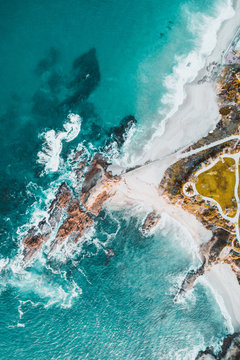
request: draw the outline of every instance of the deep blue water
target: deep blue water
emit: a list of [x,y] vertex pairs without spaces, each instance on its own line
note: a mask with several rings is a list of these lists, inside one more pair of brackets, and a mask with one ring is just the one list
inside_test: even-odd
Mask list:
[[[140,221],[123,213],[106,214],[102,212],[93,235],[75,254],[64,260],[47,261],[44,255],[29,270],[17,270],[14,262],[24,230],[30,219],[46,207],[45,201],[63,179],[71,182],[69,167],[63,166],[56,172],[43,175],[43,168],[37,161],[37,154],[41,150],[43,139],[39,134],[51,130],[61,130],[69,112],[78,113],[82,119],[81,132],[71,143],[64,143],[62,157],[65,162],[72,149],[82,142],[92,152],[103,146],[111,133],[111,128],[118,125],[123,118],[131,114],[137,119],[137,128],[143,131],[160,121],[159,112],[163,107],[160,100],[167,90],[164,80],[178,62],[174,55],[183,56],[195,48],[197,33],[191,30],[190,19],[196,13],[214,16],[217,0],[167,1],[158,0],[118,1],[113,0],[17,1],[0,1],[0,66],[1,70],[0,107],[0,197],[0,229],[1,233],[0,261],[10,263],[1,271],[0,318],[0,359],[121,359],[193,359],[198,350],[219,342],[229,329],[210,291],[201,282],[182,303],[174,303],[173,298],[179,282],[190,267],[196,265],[196,259],[180,243],[181,231],[174,227],[166,232],[159,231],[153,236],[146,238],[139,232]],[[104,251],[104,247],[111,247],[116,254],[108,263]]]

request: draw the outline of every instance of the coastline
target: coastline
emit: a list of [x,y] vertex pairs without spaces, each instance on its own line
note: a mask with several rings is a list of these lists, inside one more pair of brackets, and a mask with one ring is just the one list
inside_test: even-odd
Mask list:
[[218,303],[220,308],[225,308],[222,312],[228,311],[226,312],[229,314],[225,314],[225,316],[229,315],[229,320],[231,321],[232,331],[233,332],[239,331],[240,327],[240,287],[237,281],[236,277],[231,268],[230,264],[218,264],[214,266],[203,275],[208,284],[213,291],[215,298]]
[[[145,166],[144,167],[122,175],[121,180],[117,186],[116,192],[108,200],[106,204],[107,208],[114,210],[127,209],[132,210],[134,214],[138,213],[142,215],[152,211],[159,215],[167,214],[170,217],[188,232],[196,246],[198,248],[206,242],[209,241],[212,235],[211,231],[206,229],[196,218],[193,214],[188,213],[179,206],[175,206],[169,203],[166,197],[163,197],[160,193],[158,187],[158,176],[165,172],[165,168],[168,164],[165,161],[164,166],[160,167],[158,162]],[[173,161],[172,157],[169,161]]]
[[150,146],[145,147],[146,152],[141,160],[144,163],[148,161],[153,161],[158,159],[164,155],[167,156],[177,151],[182,148],[186,147],[200,139],[210,131],[214,129],[219,119],[218,105],[215,87],[215,81],[211,79],[216,77],[218,69],[218,64],[221,64],[222,55],[230,44],[239,26],[240,10],[240,1],[234,0],[232,6],[235,12],[233,16],[230,15],[230,9],[228,14],[229,18],[223,20],[219,28],[216,33],[216,42],[211,52],[205,57],[203,66],[197,71],[196,75],[192,81],[186,82],[183,89],[184,93],[183,101],[170,117],[166,119],[164,132],[154,134],[150,142]]
[[[213,359],[229,359],[216,354],[224,340],[240,328],[240,253],[233,223],[223,218],[224,210],[230,218],[232,208],[218,199],[222,213],[201,195],[197,173],[220,158],[240,150],[240,106],[223,116],[230,106],[219,95],[223,87],[221,67],[215,64],[224,47],[221,36],[227,46],[233,27],[230,19],[221,21],[230,15],[230,1],[240,8],[240,0],[227,0],[164,2],[122,2],[83,2],[60,3],[55,7],[48,3],[19,4],[14,11],[14,23],[11,27],[12,4],[6,3],[3,7],[9,16],[5,17],[11,39],[6,48],[6,77],[12,80],[12,70],[19,81],[25,77],[20,68],[32,71],[34,89],[21,81],[23,88],[30,92],[27,96],[13,96],[9,112],[6,101],[3,132],[7,134],[2,144],[8,151],[2,165],[7,166],[7,173],[4,179],[2,234],[3,238],[0,263],[2,304],[1,309],[4,336],[2,340],[6,359],[40,357],[100,358],[104,360],[128,359],[197,360],[200,350],[212,349]],[[18,54],[19,43],[29,45],[31,60],[23,62],[29,51],[14,65],[15,57],[8,56],[9,52]],[[240,187],[237,181],[235,191],[240,214]],[[37,25],[35,34],[27,30],[33,23]],[[18,87],[10,81],[5,92]],[[239,55],[239,98],[240,105],[240,59]],[[240,176],[236,161],[235,179]],[[233,252],[239,260],[231,261]],[[32,113],[27,117],[27,107]]]
[[[187,230],[198,248],[210,239],[212,233],[192,215],[186,212],[178,206],[170,204],[159,192],[158,186],[161,181],[166,169],[175,162],[178,151],[193,144],[213,130],[220,119],[216,89],[216,72],[220,68],[216,65],[221,63],[222,55],[232,40],[239,26],[240,10],[240,1],[235,0],[233,5],[236,13],[229,19],[223,21],[217,33],[216,44],[210,55],[206,57],[204,67],[199,70],[197,75],[193,81],[185,85],[185,99],[176,112],[167,120],[163,134],[154,136],[149,147],[141,160],[142,163],[151,162],[150,164],[126,173],[121,176],[122,180],[118,187],[116,194],[107,202],[106,206],[114,209],[125,208],[132,208],[134,213],[138,211],[154,211],[162,216],[165,212]],[[236,276],[230,266],[226,264],[218,264],[208,270],[204,278],[214,290],[216,301],[221,297],[225,308],[231,318],[232,328],[237,332],[240,328],[240,304],[239,297],[235,295],[240,293],[240,288]]]
[[[148,151],[144,152],[141,162],[142,166],[126,172],[118,177],[108,171],[115,166],[109,166],[108,161],[103,154],[97,153],[89,162],[84,150],[79,151],[72,160],[72,166],[75,171],[79,186],[77,194],[65,183],[61,184],[57,193],[48,210],[46,217],[35,226],[30,229],[23,240],[19,255],[23,268],[30,266],[44,247],[46,256],[50,258],[58,251],[63,252],[69,246],[76,247],[79,241],[86,236],[95,222],[103,206],[116,210],[128,209],[133,216],[139,215],[139,218],[143,218],[152,212],[156,216],[152,230],[159,229],[169,230],[176,221],[178,225],[177,231],[187,236],[181,236],[181,247],[189,247],[193,254],[198,256],[202,263],[201,267],[194,272],[188,273],[179,290],[180,295],[184,294],[194,283],[197,277],[207,271],[203,278],[213,287],[217,303],[220,295],[223,300],[224,308],[231,319],[228,327],[229,331],[237,330],[240,325],[237,319],[239,315],[239,298],[234,295],[240,291],[236,276],[228,264],[224,280],[228,282],[226,287],[221,281],[222,264],[208,267],[208,257],[210,253],[210,244],[214,243],[214,230],[199,220],[196,209],[187,209],[172,201],[171,192],[169,198],[160,185],[168,169],[181,158],[182,151],[188,146],[197,142],[214,129],[221,118],[220,116],[215,86],[216,80],[213,69],[209,70],[210,60],[206,60],[206,64],[191,83],[187,83],[184,88],[186,96],[181,107],[167,120],[164,134],[154,138]],[[226,43],[232,34],[231,19],[227,23],[231,33],[225,36]],[[218,45],[212,54],[220,57],[220,49]],[[106,249],[108,256],[115,256],[109,251],[112,249]],[[178,169],[184,173],[185,167]]]

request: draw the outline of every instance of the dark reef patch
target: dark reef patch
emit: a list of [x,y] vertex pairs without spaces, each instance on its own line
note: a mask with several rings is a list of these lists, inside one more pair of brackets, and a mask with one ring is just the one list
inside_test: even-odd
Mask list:
[[81,133],[80,136],[83,140],[95,142],[97,146],[103,145],[107,135],[106,131],[101,125],[101,120],[96,112],[93,104],[88,102],[88,98],[92,92],[96,89],[100,81],[100,70],[97,58],[96,50],[93,48],[78,57],[73,61],[70,73],[64,74],[62,69],[59,65],[60,61],[60,54],[58,50],[51,48],[46,57],[39,62],[36,68],[35,72],[41,79],[40,85],[38,89],[32,97],[32,114],[42,128],[57,128],[56,124],[61,123],[71,111],[80,115],[82,119]]
[[57,64],[60,58],[60,52],[56,49],[53,47],[51,47],[44,58],[40,60],[35,69],[35,71],[36,75],[41,76],[46,72],[50,70],[53,66]]
[[70,106],[75,104],[80,101],[87,99],[91,93],[95,90],[98,85],[100,81],[100,73],[99,66],[96,54],[96,49],[93,48],[79,57],[75,59],[72,66],[72,70],[71,79],[67,86],[69,90],[70,94],[64,101],[64,103]]

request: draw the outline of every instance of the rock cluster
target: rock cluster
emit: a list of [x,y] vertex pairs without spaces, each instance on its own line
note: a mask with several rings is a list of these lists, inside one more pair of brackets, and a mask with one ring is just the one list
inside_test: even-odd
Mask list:
[[224,339],[221,350],[218,354],[215,354],[213,350],[210,348],[208,348],[204,351],[199,352],[198,356],[197,356],[196,360],[210,360],[214,359],[221,360],[236,360],[240,359],[240,333],[235,333],[231,335],[229,335]]
[[157,214],[155,211],[151,211],[146,217],[142,226],[142,230],[143,234],[148,235],[150,231],[156,227],[161,218],[161,215]]
[[[94,219],[99,213],[105,201],[113,194],[116,183],[120,180],[116,177],[114,177],[106,170],[108,165],[107,161],[103,158],[101,154],[96,154],[93,159],[90,165],[85,172],[80,192],[78,196],[74,196],[73,192],[65,182],[61,184],[55,197],[48,210],[48,216],[40,221],[38,225],[31,228],[23,240],[23,259],[25,263],[34,258],[46,242],[50,241],[50,245],[48,255],[51,254],[64,243],[77,243],[94,224]],[[83,167],[86,165],[86,162],[79,164],[83,175],[84,173]],[[82,154],[76,154],[76,160]]]

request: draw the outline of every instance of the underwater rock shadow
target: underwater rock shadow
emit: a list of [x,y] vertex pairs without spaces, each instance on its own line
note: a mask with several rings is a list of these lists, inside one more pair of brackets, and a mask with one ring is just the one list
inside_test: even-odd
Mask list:
[[94,105],[87,102],[89,95],[95,90],[99,83],[100,79],[100,72],[95,47],[75,59],[72,64],[72,68],[69,74],[63,74],[61,69],[59,69],[58,65],[60,54],[56,49],[51,48],[47,56],[40,61],[36,67],[35,74],[42,76],[39,88],[32,97],[32,113],[44,127],[52,127],[54,123],[58,122],[60,118],[64,118],[70,112],[76,112],[84,119],[94,119],[96,123],[99,123],[99,119],[94,110]]
[[36,75],[41,76],[46,72],[50,70],[51,68],[57,64],[60,58],[60,53],[56,48],[52,47],[51,47],[44,58],[39,61],[34,71]]
[[67,86],[72,94],[63,101],[63,103],[68,105],[75,104],[79,101],[86,100],[90,95],[94,91],[98,85],[100,81],[100,72],[99,65],[96,54],[96,50],[97,49],[93,48],[74,60],[72,67],[72,76],[71,74],[72,79]]

